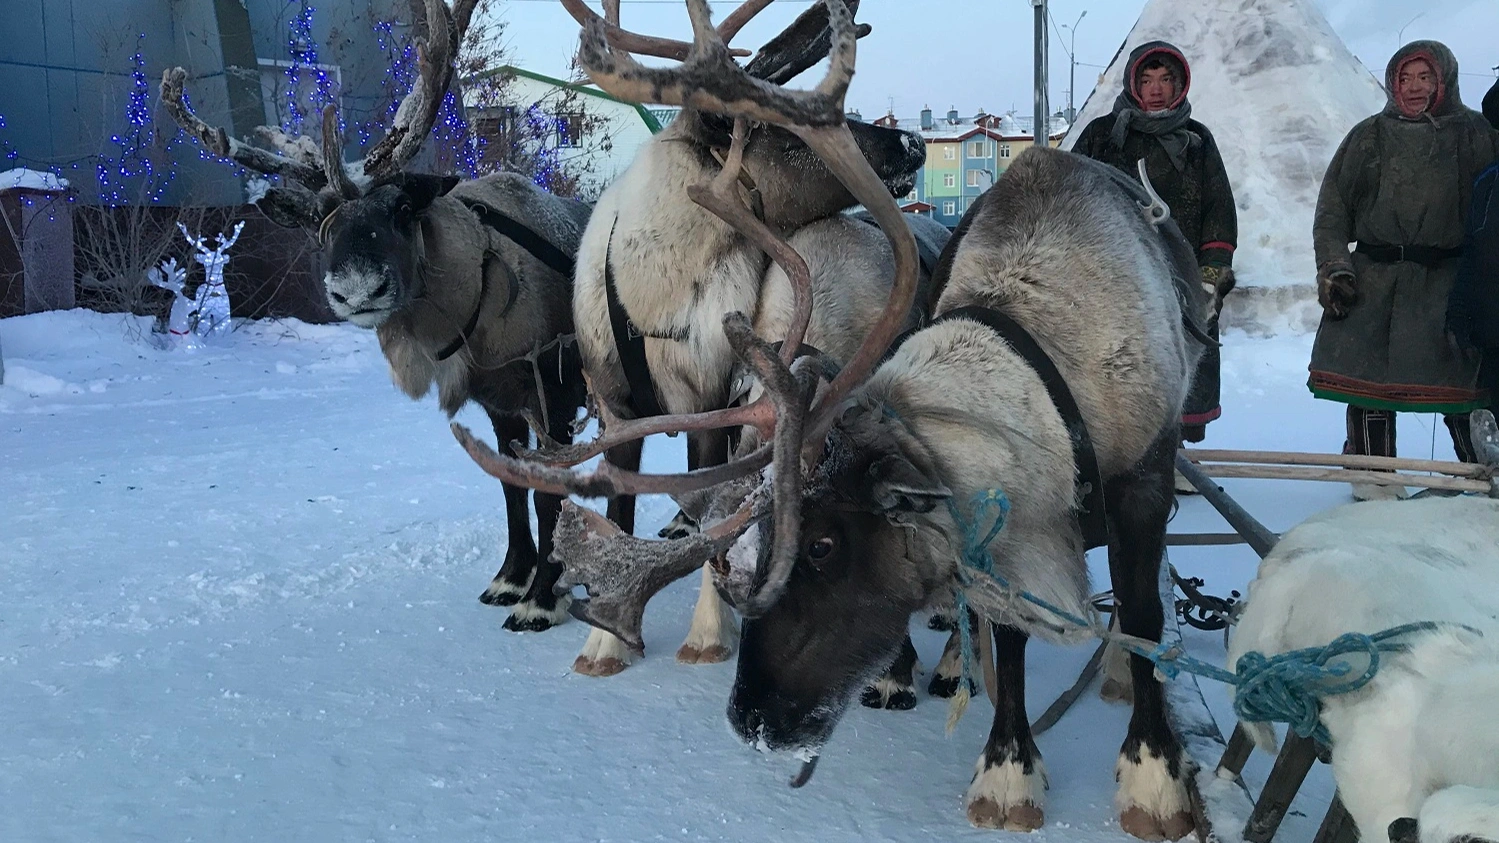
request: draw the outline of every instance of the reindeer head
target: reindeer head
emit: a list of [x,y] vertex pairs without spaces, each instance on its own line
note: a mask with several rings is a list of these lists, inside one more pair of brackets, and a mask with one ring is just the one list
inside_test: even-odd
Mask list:
[[[912,522],[942,505],[951,494],[940,482],[927,449],[878,407],[853,397],[824,441],[818,466],[808,479],[799,510],[800,541],[793,558],[776,561],[771,549],[778,525],[773,515],[743,535],[725,556],[726,567],[776,578],[773,566],[790,564],[784,587],[763,612],[745,613],[736,676],[727,712],[732,729],[750,744],[776,750],[815,750],[826,742],[851,699],[893,661],[906,633],[911,614],[929,604],[952,571],[927,555],[928,532]],[[728,593],[731,602],[746,603]]]
[[421,217],[434,202],[456,184],[457,178],[409,174],[402,170],[420,148],[434,124],[454,73],[454,61],[478,0],[456,0],[451,10],[443,0],[425,0],[425,37],[416,38],[419,79],[398,107],[386,136],[368,152],[356,179],[345,164],[335,105],[323,110],[321,151],[305,138],[289,138],[279,131],[262,126],[256,133],[280,150],[274,153],[228,137],[222,128],[209,126],[188,109],[182,98],[186,72],[181,68],[169,68],[162,78],[161,99],[178,123],[214,153],[265,174],[282,177],[282,184],[270,188],[257,204],[277,224],[315,232],[329,259],[325,287],[333,313],[363,327],[375,328],[423,293],[420,267],[425,259],[420,232]]
[[[778,229],[792,229],[851,207],[858,201],[817,155],[793,132],[772,124],[757,123],[750,126],[742,164],[746,183],[754,185],[761,202],[764,221]],[[925,143],[919,134],[850,120],[846,122],[861,153],[893,197],[906,196],[914,186],[917,173],[925,161]],[[734,120],[718,114],[689,110],[680,114],[660,139],[662,143],[689,141],[705,168],[717,169],[731,143]]]
[[400,173],[373,186],[358,198],[338,205],[323,224],[329,269],[323,281],[330,306],[337,316],[362,327],[375,328],[423,294],[424,279],[422,269],[426,256],[420,229],[422,216],[436,199],[449,191],[458,182],[458,178]]

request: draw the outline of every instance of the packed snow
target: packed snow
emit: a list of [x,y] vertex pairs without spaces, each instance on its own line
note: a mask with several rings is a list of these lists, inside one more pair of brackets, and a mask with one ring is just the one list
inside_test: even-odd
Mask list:
[[1311,0],[1199,0],[1190,15],[1181,15],[1182,5],[1171,0],[1151,0],[1077,116],[1077,131],[1062,142],[1069,149],[1076,136],[1092,119],[1109,114],[1121,88],[1129,53],[1141,43],[1165,39],[1181,49],[1191,65],[1190,101],[1193,117],[1208,127],[1220,148],[1238,207],[1239,239],[1234,263],[1241,287],[1266,287],[1313,283],[1315,270],[1310,244],[1313,211],[1324,171],[1345,134],[1358,122],[1381,109],[1386,99],[1378,81],[1347,49]]
[[[794,759],[757,755],[729,735],[723,714],[734,666],[682,667],[671,658],[689,626],[697,577],[672,586],[652,603],[646,618],[647,658],[617,677],[590,680],[569,671],[588,629],[575,621],[539,635],[503,632],[504,612],[476,600],[499,564],[506,534],[499,486],[461,453],[433,401],[409,402],[391,387],[373,333],[345,325],[249,322],[206,348],[166,350],[150,341],[148,320],[68,310],[0,320],[8,373],[0,399],[0,841],[444,841],[515,840],[884,841],[993,839],[967,825],[961,800],[988,729],[989,704],[977,699],[951,737],[943,729],[949,707],[923,690],[944,638],[912,620],[923,668],[919,706],[909,713],[856,709],[845,719],[807,788],[790,790]],[[1329,451],[1342,441],[1342,407],[1312,400],[1303,385],[1311,337],[1300,334],[1255,338],[1231,331],[1224,350],[1225,417],[1211,426],[1208,446]],[[1112,812],[1113,765],[1129,713],[1090,696],[1039,741],[1052,779],[1041,843],[1125,841]],[[1344,485],[1228,480],[1234,496],[1275,530],[1348,499]],[[1173,549],[1172,560],[1219,595],[1243,586],[1256,570],[1253,552],[1243,546]],[[1035,646],[1030,651],[1029,707],[1034,717],[1072,681],[1091,649]],[[1331,796],[1330,778],[1320,766],[1304,788],[1281,835],[1309,840]],[[1403,454],[1452,458],[1445,431],[1429,417],[1405,417],[1401,431]],[[1226,530],[1202,499],[1184,499],[1173,530]],[[683,466],[681,439],[649,442],[646,465],[660,471]],[[652,535],[676,510],[662,498],[642,501],[640,534]],[[1222,660],[1222,634],[1186,631],[1195,655]],[[1233,723],[1223,688],[1204,683],[1219,724]],[[1257,793],[1270,760],[1258,754],[1246,776]],[[458,419],[491,438],[481,413],[468,409]],[[1108,587],[1102,557],[1094,559],[1096,587]]]

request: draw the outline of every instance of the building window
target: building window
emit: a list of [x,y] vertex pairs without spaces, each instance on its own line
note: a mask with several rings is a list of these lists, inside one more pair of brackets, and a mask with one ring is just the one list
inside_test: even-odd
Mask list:
[[956,186],[956,174],[952,173],[948,173],[943,176],[944,187],[951,188]]
[[1000,144],[999,149],[999,158],[1011,158],[1011,148],[1009,144],[1005,143],[1006,144]]
[[984,158],[988,157],[987,144],[983,141],[976,141],[969,144],[968,158]]
[[943,151],[944,160],[956,160],[956,150],[950,145],[945,145]]
[[558,147],[576,147],[581,145],[583,131],[583,115],[578,113],[557,114]]
[[981,177],[987,175],[984,170],[972,169],[967,171],[966,184],[970,187],[977,187],[982,186],[985,182]]
[[948,216],[952,216],[956,214],[956,203],[953,201],[944,201],[943,206],[943,215]]

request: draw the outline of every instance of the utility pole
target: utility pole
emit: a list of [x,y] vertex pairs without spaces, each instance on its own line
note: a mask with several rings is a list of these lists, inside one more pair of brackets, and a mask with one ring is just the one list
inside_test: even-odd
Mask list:
[[1088,10],[1083,10],[1075,22],[1068,28],[1070,33],[1068,56],[1070,65],[1069,70],[1068,104],[1067,119],[1069,124],[1075,121],[1076,112],[1074,106],[1075,84],[1075,70],[1077,63],[1075,59],[1075,39],[1076,29],[1081,20],[1086,16]]
[[1033,144],[1048,145],[1049,141],[1048,65],[1047,0],[1031,0],[1034,10],[1034,86],[1034,111]]

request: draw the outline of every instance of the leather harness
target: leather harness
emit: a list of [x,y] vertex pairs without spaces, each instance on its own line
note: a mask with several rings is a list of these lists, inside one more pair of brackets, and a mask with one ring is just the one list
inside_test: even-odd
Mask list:
[[[949,311],[934,320],[931,325],[955,319],[967,319],[983,325],[995,333],[1020,356],[1039,376],[1068,431],[1077,478],[1078,519],[1085,550],[1107,545],[1109,536],[1102,478],[1093,442],[1076,400],[1054,362],[1029,332],[1007,315],[994,309],[977,306],[968,306]],[[914,329],[898,337],[887,352],[885,359],[893,355],[906,340],[919,329]]]
[[[482,201],[463,199],[463,203],[473,212],[482,224],[514,242],[539,261],[570,280],[574,273],[575,260],[530,228]],[[478,301],[461,334],[437,353],[436,361],[445,361],[467,345],[477,327],[488,292],[488,269],[492,260],[501,259],[499,253],[487,248],[481,270],[481,289]],[[509,297],[502,314],[514,305],[519,293],[519,282],[514,272],[507,267],[506,273],[510,281]]]

